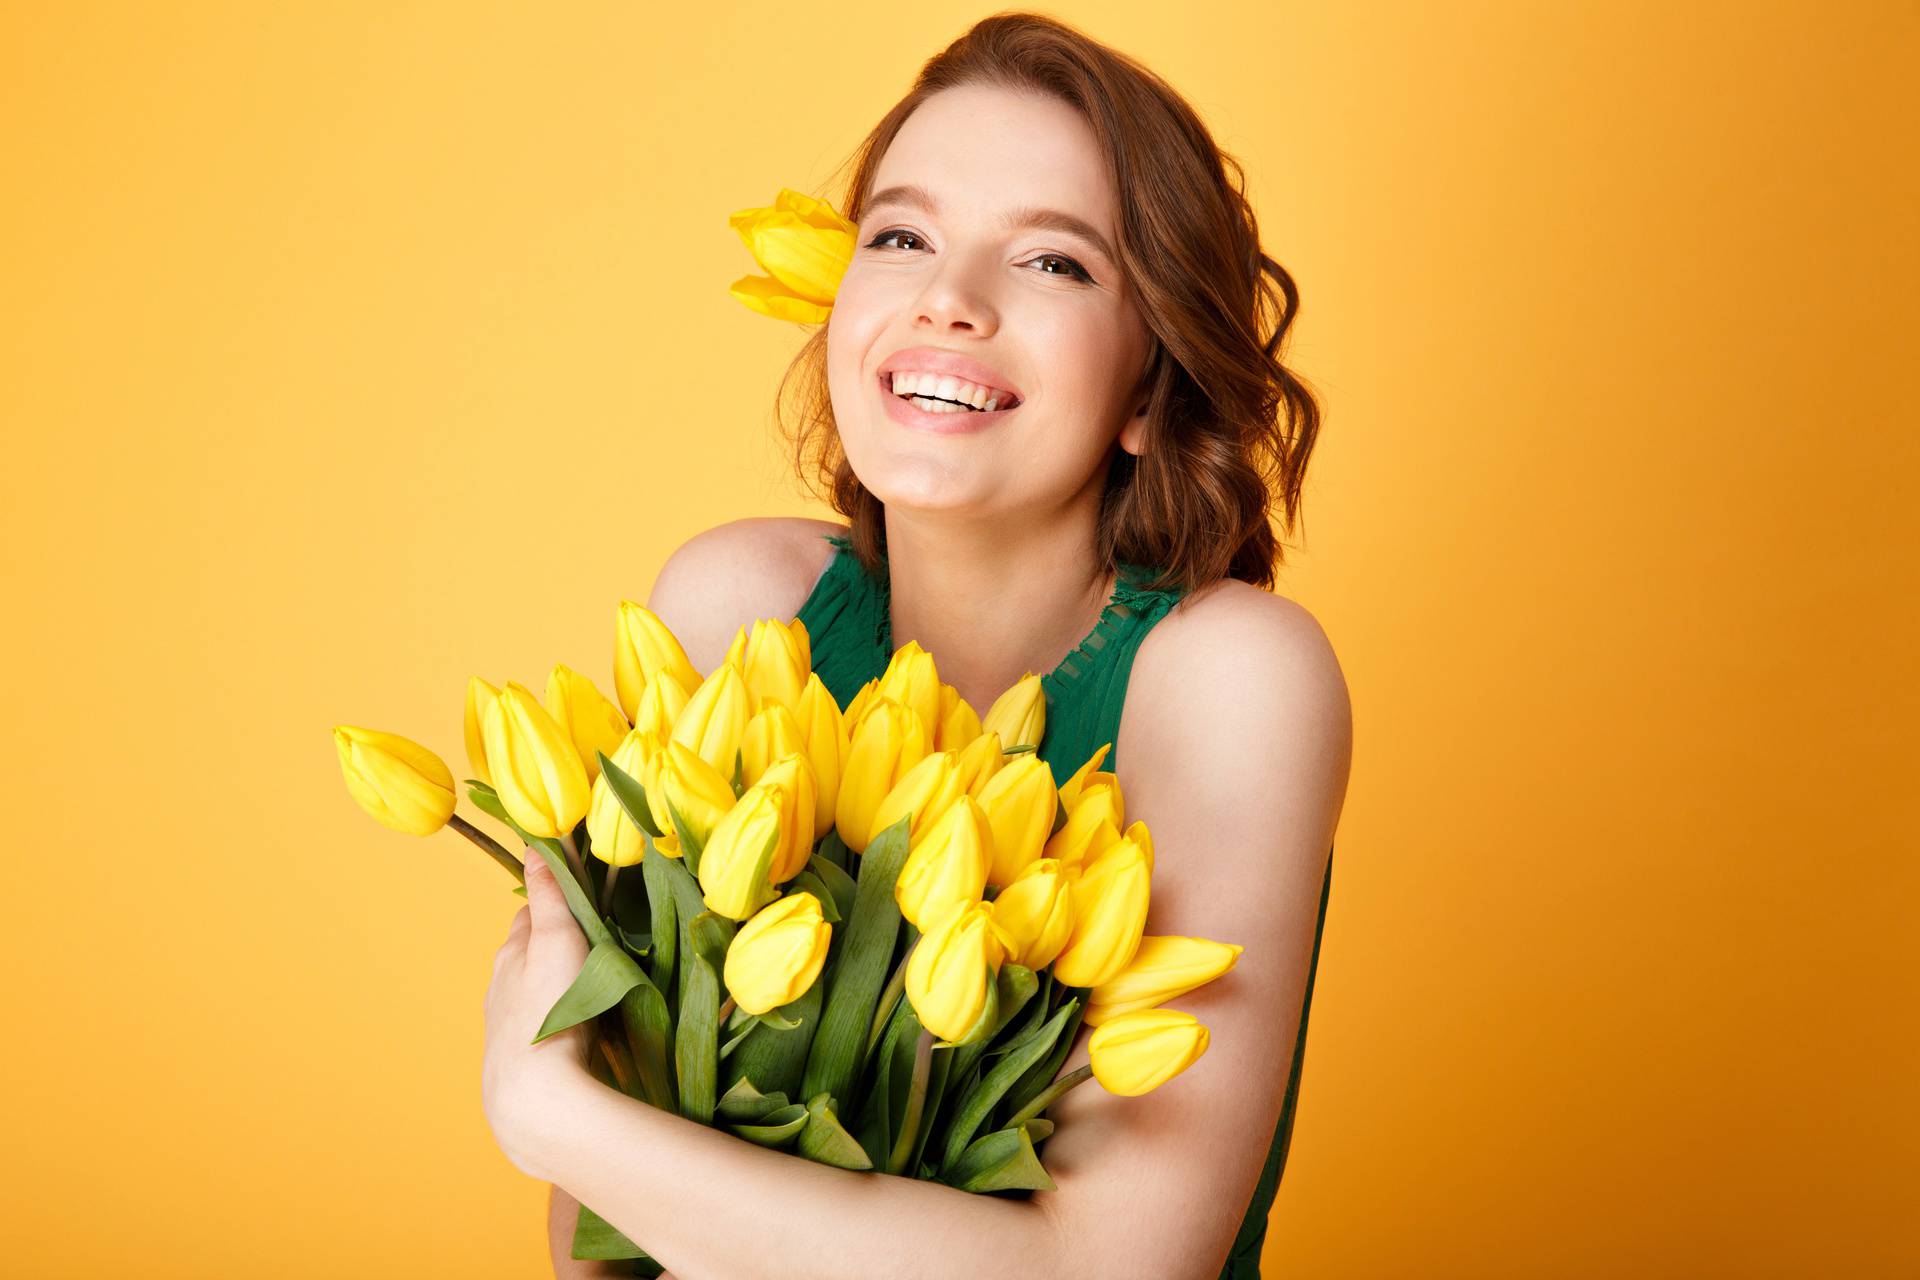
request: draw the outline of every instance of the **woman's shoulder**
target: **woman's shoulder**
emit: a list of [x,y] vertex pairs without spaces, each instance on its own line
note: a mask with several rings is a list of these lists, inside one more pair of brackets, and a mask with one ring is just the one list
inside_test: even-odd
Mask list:
[[1126,708],[1137,737],[1159,740],[1178,723],[1191,723],[1196,700],[1216,696],[1227,702],[1289,709],[1292,724],[1318,724],[1330,739],[1344,740],[1350,732],[1350,700],[1342,668],[1326,631],[1307,608],[1291,599],[1239,580],[1225,579],[1188,593],[1143,638],[1130,673]]
[[847,526],[830,521],[796,517],[743,517],[702,531],[685,540],[662,565],[647,604],[676,634],[697,669],[709,671],[723,659],[739,628],[765,617],[784,621],[796,616],[836,553],[826,535],[845,533]]

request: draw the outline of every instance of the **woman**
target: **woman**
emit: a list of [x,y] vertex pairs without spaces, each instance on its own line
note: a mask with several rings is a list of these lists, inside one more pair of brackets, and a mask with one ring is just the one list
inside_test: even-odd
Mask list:
[[[935,654],[941,678],[979,709],[1030,671],[1045,672],[1049,728],[1042,750],[1060,781],[1106,741],[1132,817],[1147,821],[1157,849],[1148,933],[1213,937],[1245,946],[1235,972],[1181,1000],[1212,1031],[1211,1050],[1176,1083],[1134,1099],[1078,1088],[1056,1102],[1044,1159],[1058,1189],[1017,1200],[829,1167],[760,1148],[625,1097],[590,1077],[582,1029],[530,1046],[531,1032],[580,968],[587,948],[539,859],[529,861],[528,901],[500,952],[489,997],[484,1091],[490,1124],[518,1168],[555,1184],[551,1236],[558,1275],[631,1274],[567,1256],[577,1195],[681,1277],[1014,1276],[1253,1276],[1287,1144],[1351,740],[1347,689],[1326,637],[1305,609],[1268,591],[1279,552],[1267,512],[1277,498],[1291,527],[1318,418],[1314,401],[1275,357],[1297,302],[1290,278],[1260,251],[1253,219],[1198,118],[1150,72],[1051,19],[1010,13],[986,19],[935,60],[860,151],[848,212],[859,234],[829,320],[795,363],[811,379],[812,411],[800,430],[848,523],[747,519],[701,533],[668,560],[649,600],[703,672],[718,665],[737,629],[759,617],[802,617],[822,676],[843,705],[909,639]],[[941,408],[940,395],[996,402],[990,410]],[[1087,1061],[1084,1027],[1065,1071]]]

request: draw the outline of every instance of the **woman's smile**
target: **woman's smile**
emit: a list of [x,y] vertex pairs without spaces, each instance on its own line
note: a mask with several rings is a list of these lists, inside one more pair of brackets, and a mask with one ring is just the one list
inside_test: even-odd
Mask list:
[[946,408],[930,407],[949,403],[929,396],[903,397],[893,391],[893,375],[886,373],[876,375],[875,385],[890,418],[909,428],[936,434],[958,435],[976,432],[998,424],[1024,407],[1025,401],[992,411],[960,407],[956,404]]

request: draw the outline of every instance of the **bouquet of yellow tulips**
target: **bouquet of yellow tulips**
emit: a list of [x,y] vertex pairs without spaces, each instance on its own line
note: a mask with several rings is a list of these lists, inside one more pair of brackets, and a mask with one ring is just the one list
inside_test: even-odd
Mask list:
[[[1047,710],[1038,677],[1028,674],[981,716],[939,679],[932,655],[910,642],[842,709],[813,670],[805,625],[763,619],[740,629],[722,664],[702,677],[660,618],[631,600],[618,606],[613,701],[572,668],[555,666],[542,701],[521,685],[469,681],[464,723],[469,799],[551,867],[591,949],[577,979],[547,1015],[536,1040],[591,1021],[598,1077],[611,1088],[752,1142],[844,1168],[936,1180],[967,1191],[1024,1193],[1053,1186],[1036,1152],[1054,1127],[1041,1112],[1090,1074],[1113,1094],[1140,1095],[1178,1075],[1207,1049],[1207,1027],[1161,1004],[1228,972],[1243,948],[1202,938],[1144,936],[1154,846],[1143,822],[1126,823],[1118,777],[1099,770],[1107,743],[1061,786],[1038,754]],[[521,878],[523,861],[456,812],[453,774],[433,751],[395,734],[341,725],[334,736],[350,794],[382,824],[421,837],[451,826]],[[584,1205],[575,1228],[573,1257],[653,1261]],[[1083,1022],[1093,1027],[1089,1065],[1056,1079]]]

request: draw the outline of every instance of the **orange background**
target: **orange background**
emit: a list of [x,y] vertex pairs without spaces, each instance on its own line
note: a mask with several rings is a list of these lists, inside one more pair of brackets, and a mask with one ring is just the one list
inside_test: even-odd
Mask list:
[[[505,876],[449,832],[421,842],[373,825],[343,789],[328,732],[339,721],[406,732],[463,765],[460,704],[469,674],[535,685],[561,660],[610,685],[613,613],[692,532],[746,514],[827,514],[798,496],[769,423],[774,384],[801,331],[747,312],[725,289],[754,267],[725,218],[787,186],[815,190],[930,56],[986,6],[300,4],[11,4],[0,15],[0,396],[9,722],[0,760],[15,854],[4,991],[7,1273],[40,1276],[545,1275],[545,1192],[498,1153],[479,1107],[481,1005],[493,954],[519,904]],[[1303,541],[1283,584],[1330,632],[1355,697],[1356,745],[1294,1145],[1265,1260],[1287,1276],[1911,1275],[1920,1272],[1916,908],[1915,301],[1920,5],[1423,3],[1356,5],[1063,4],[1050,10],[1150,64],[1189,96],[1249,171],[1267,245],[1304,291],[1294,360],[1327,402]]]

